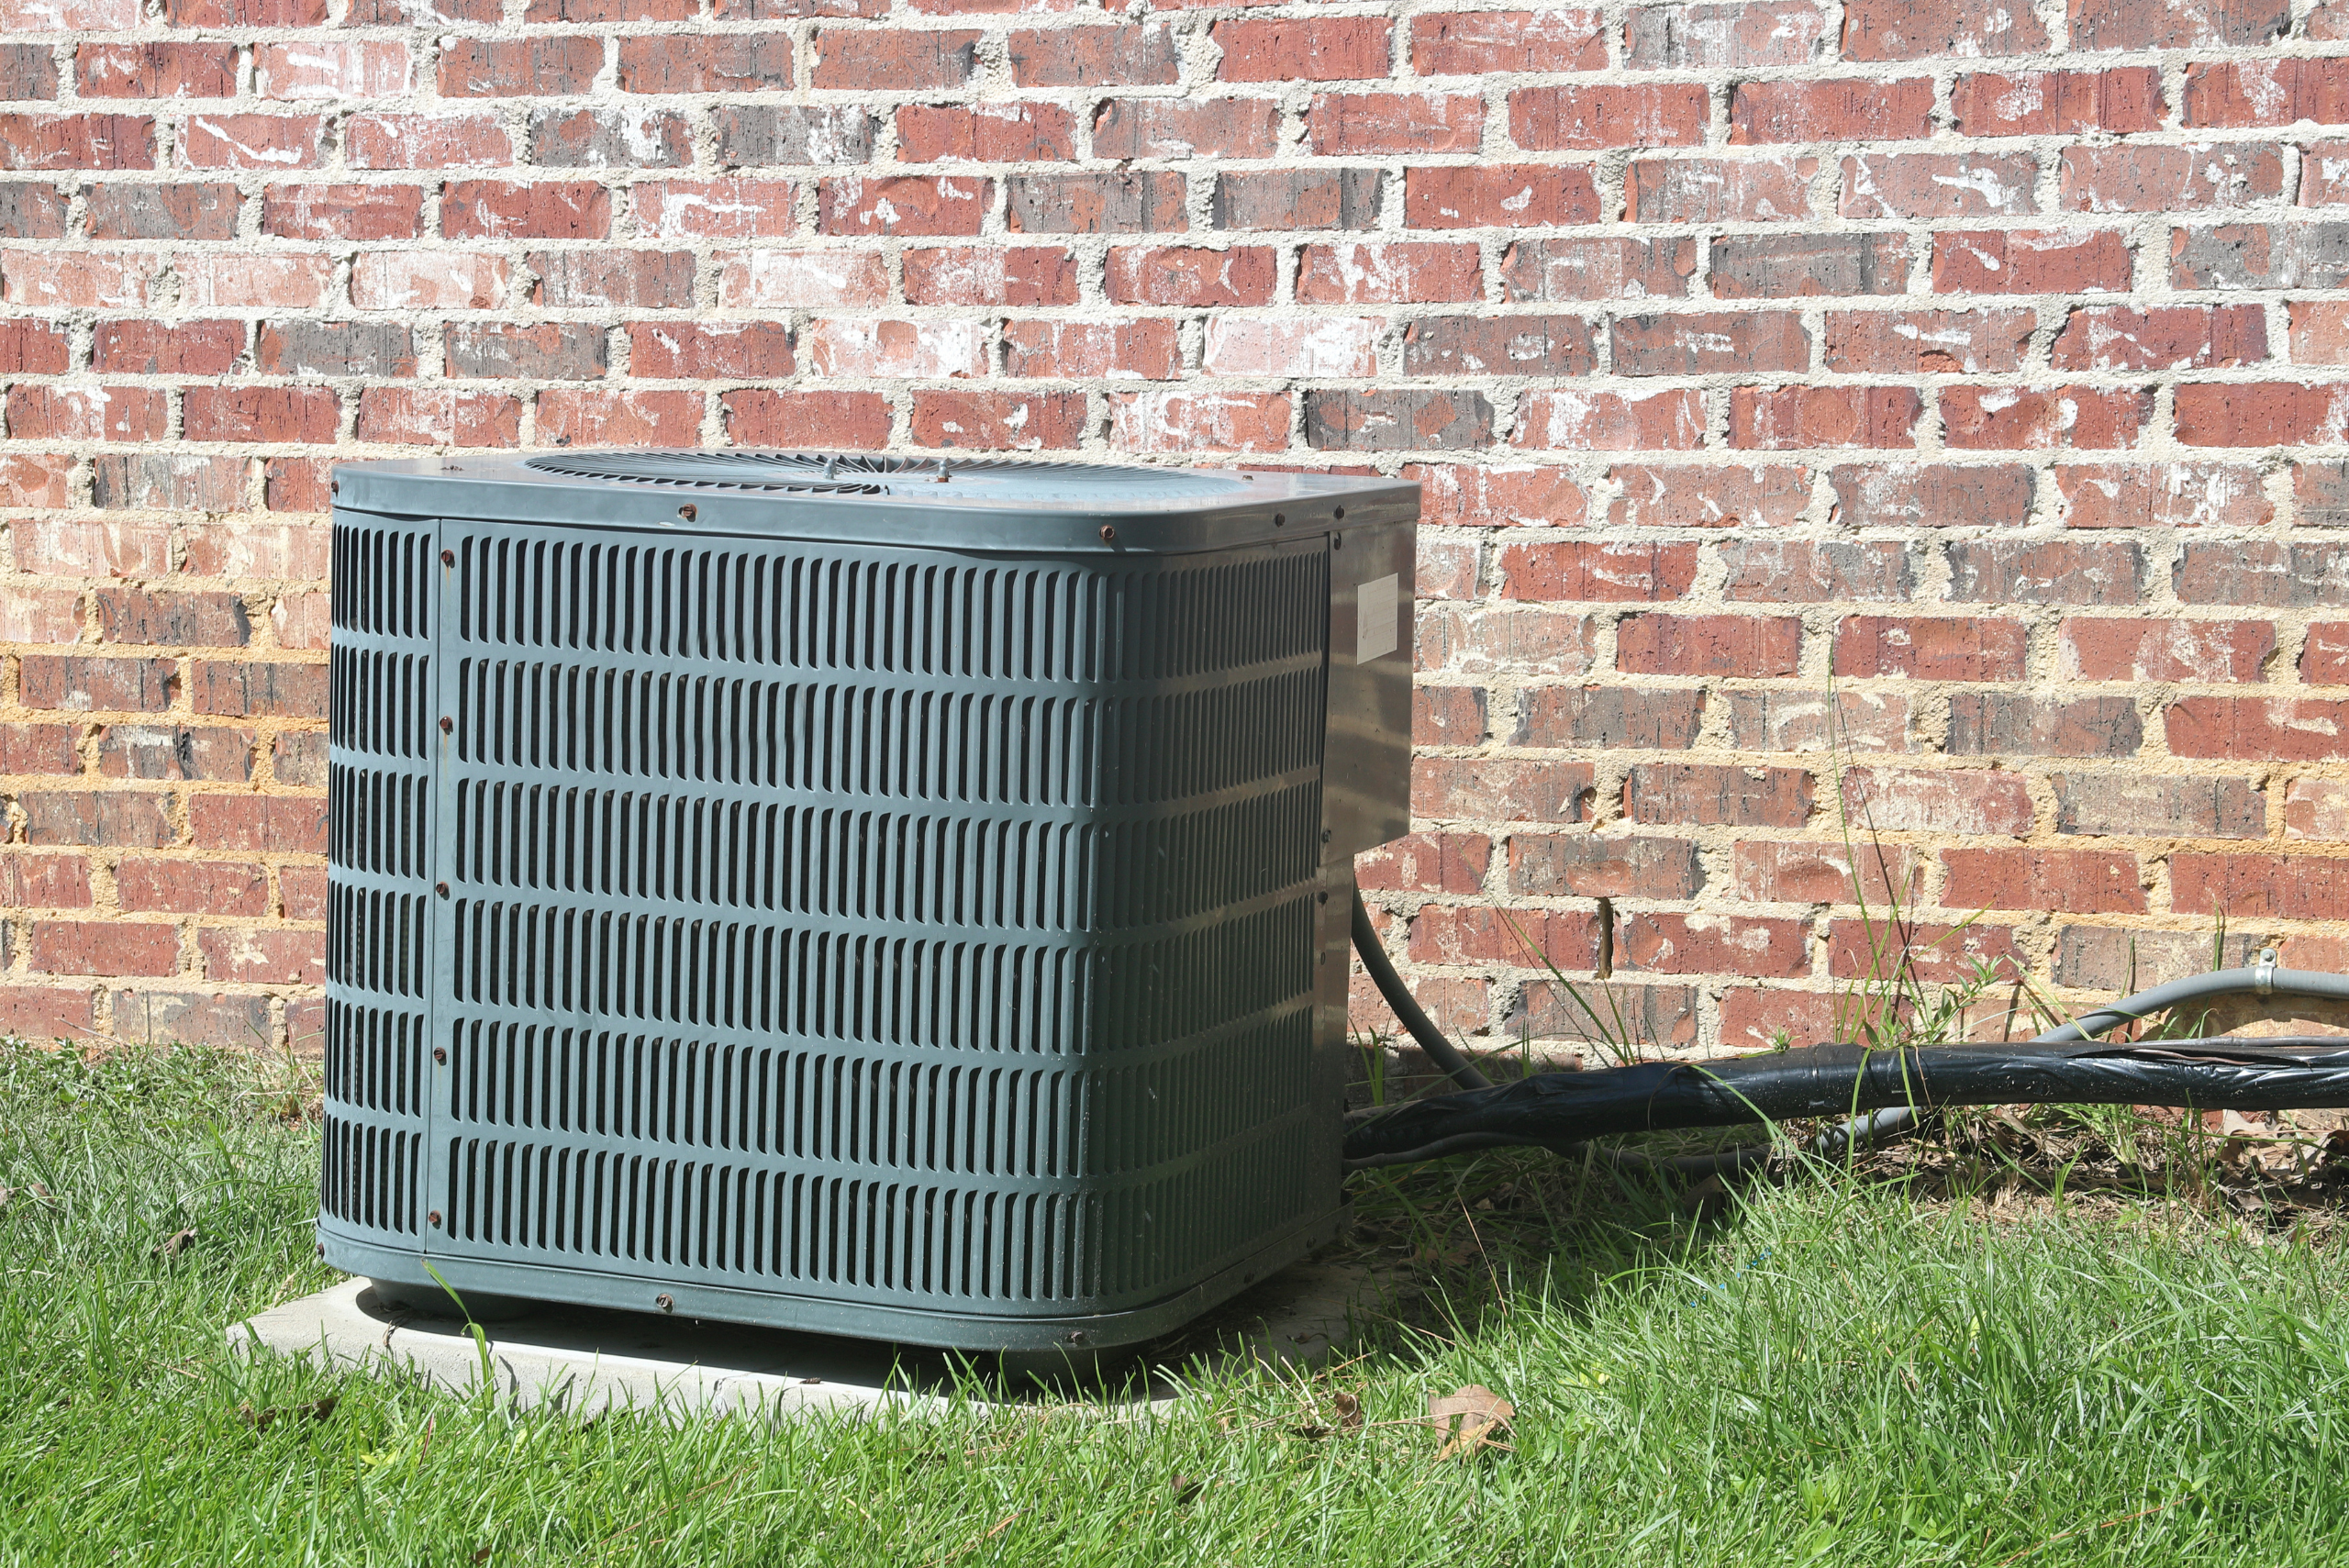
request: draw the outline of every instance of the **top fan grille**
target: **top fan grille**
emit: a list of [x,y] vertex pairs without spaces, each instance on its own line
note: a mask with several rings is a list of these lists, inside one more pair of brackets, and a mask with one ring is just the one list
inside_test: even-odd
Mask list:
[[1247,482],[1235,475],[1168,469],[990,459],[918,458],[899,455],[798,451],[618,451],[547,453],[527,459],[527,466],[544,473],[572,477],[690,489],[841,495],[887,495],[903,498],[1001,503],[1070,501],[1110,503],[1213,496],[1241,488]]

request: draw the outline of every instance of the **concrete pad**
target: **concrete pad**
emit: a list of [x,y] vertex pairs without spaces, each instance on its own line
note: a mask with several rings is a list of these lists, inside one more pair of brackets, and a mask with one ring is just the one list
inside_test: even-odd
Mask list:
[[[878,1409],[937,1414],[952,1407],[958,1387],[978,1405],[1031,1405],[1081,1397],[1067,1377],[974,1378],[968,1360],[941,1351],[831,1337],[551,1305],[527,1315],[481,1326],[498,1396],[523,1408],[550,1405],[586,1415],[615,1407],[663,1408],[674,1416],[759,1412],[781,1417]],[[1306,1262],[1284,1271],[1164,1340],[1102,1359],[1097,1381],[1114,1390],[1107,1402],[1127,1407],[1171,1402],[1184,1393],[1173,1372],[1252,1361],[1307,1369],[1322,1363],[1377,1307],[1378,1284],[1368,1269]],[[354,1278],[237,1323],[227,1331],[232,1352],[247,1356],[264,1350],[364,1371],[417,1377],[461,1396],[477,1389],[483,1378],[483,1353],[464,1323],[380,1299],[368,1281]]]

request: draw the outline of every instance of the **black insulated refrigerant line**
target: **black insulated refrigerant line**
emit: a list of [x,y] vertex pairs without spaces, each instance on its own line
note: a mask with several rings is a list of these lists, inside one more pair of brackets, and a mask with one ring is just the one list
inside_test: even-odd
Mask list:
[[[2271,949],[2256,963],[2154,986],[2025,1042],[1883,1051],[1839,1043],[1709,1062],[1649,1062],[1598,1071],[1539,1073],[1496,1086],[1434,1028],[1389,964],[1357,894],[1352,929],[1365,969],[1415,1041],[1466,1091],[1417,1101],[1351,1128],[1344,1144],[1349,1169],[1374,1168],[1497,1146],[1533,1146],[1580,1153],[1589,1139],[1639,1132],[1869,1113],[1816,1140],[1823,1153],[1909,1127],[1920,1112],[1945,1106],[2026,1103],[2176,1104],[2204,1109],[2349,1106],[2349,1039],[2181,1040],[2105,1044],[2090,1037],[2132,1019],[2219,996],[2251,995],[2349,1000],[2349,976],[2280,969]],[[1760,1146],[1672,1161],[1646,1161],[1627,1151],[1609,1153],[1616,1163],[1698,1173],[1759,1162],[1770,1151]]]

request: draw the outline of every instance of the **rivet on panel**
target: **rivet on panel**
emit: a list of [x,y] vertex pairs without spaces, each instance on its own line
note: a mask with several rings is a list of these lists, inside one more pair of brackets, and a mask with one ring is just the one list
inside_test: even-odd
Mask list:
[[656,1305],[661,1311],[664,1313],[674,1312],[674,1297],[668,1293],[661,1293],[656,1297]]
[[697,509],[694,504],[686,504],[678,506],[678,515],[682,519],[689,521],[694,520],[697,515]]
[[1346,514],[1344,508],[1341,506],[1333,509],[1333,520],[1342,521]]
[[436,883],[435,889],[438,895],[443,898],[449,897],[451,891],[449,884],[444,881]]
[[1103,525],[1099,531],[1101,539],[1105,541],[1113,541],[1116,537],[1114,527],[1108,525]]
[[452,549],[443,549],[440,554],[440,562],[445,567],[453,567],[456,562],[456,556]]
[[439,721],[439,727],[443,733],[453,732],[453,718],[444,715]]
[[[448,1053],[445,1048],[435,1048],[432,1053],[433,1059],[436,1063],[445,1065],[448,1060]],[[442,883],[440,886],[445,889],[446,884]]]
[[1276,528],[1285,526],[1286,520],[1285,514],[1275,513],[1272,519],[1273,526]]
[[442,1216],[440,1211],[436,1210],[429,1212],[427,1218],[429,1224],[436,1228],[440,1226],[442,1221]]

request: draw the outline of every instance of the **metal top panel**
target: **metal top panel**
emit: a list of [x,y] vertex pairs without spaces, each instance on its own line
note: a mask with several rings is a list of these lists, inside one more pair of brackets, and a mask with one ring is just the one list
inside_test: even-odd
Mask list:
[[1408,482],[1315,473],[1097,464],[974,457],[749,450],[562,450],[348,464],[335,469],[340,507],[388,516],[526,522],[841,542],[1027,551],[1186,552],[1415,518],[1419,486]]

